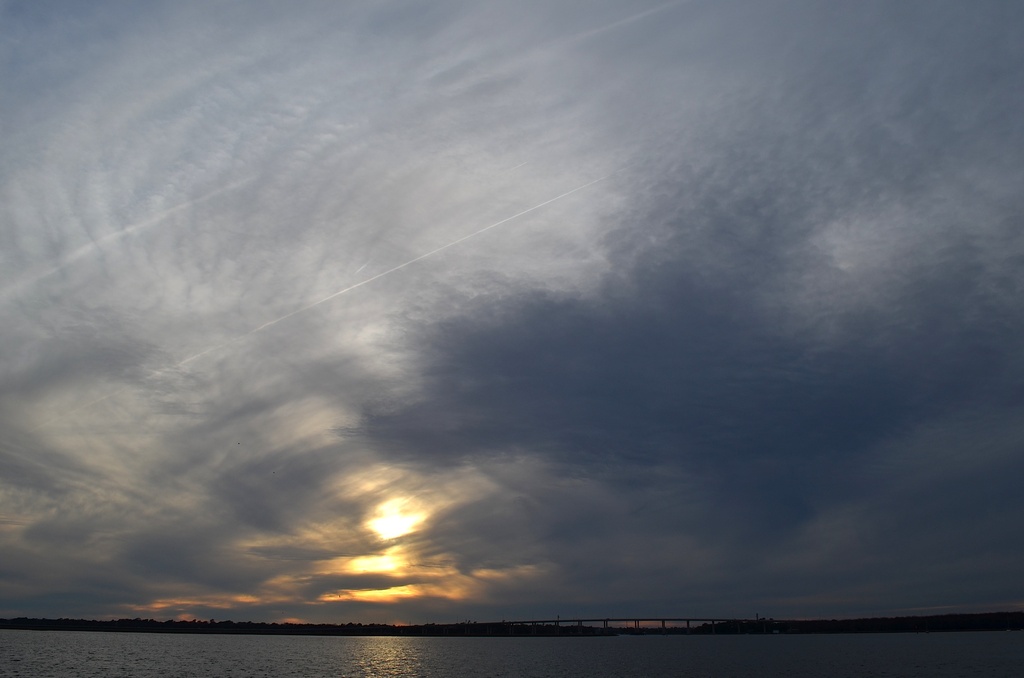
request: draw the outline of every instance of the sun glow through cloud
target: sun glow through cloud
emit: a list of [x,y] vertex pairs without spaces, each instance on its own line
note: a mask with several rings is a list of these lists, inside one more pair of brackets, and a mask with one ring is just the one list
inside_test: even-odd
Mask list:
[[409,506],[411,500],[401,499],[392,499],[377,507],[376,516],[367,522],[367,526],[379,535],[382,540],[392,540],[409,534],[417,530],[427,517],[425,512],[417,511]]

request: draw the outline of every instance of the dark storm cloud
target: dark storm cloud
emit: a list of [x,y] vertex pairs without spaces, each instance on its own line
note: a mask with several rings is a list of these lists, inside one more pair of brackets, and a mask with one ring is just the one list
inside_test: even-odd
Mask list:
[[[660,152],[627,177],[648,196],[619,217],[607,234],[612,269],[599,292],[586,298],[536,291],[473,300],[454,318],[428,325],[417,335],[424,386],[415,403],[370,414],[358,432],[400,460],[430,465],[524,454],[542,456],[558,475],[588,478],[627,506],[628,518],[622,526],[599,501],[566,493],[519,491],[541,503],[531,535],[557,563],[581,577],[580,590],[631,575],[629,567],[602,559],[632,531],[697,540],[725,561],[791,560],[786,568],[752,565],[725,570],[754,581],[738,597],[794,590],[808,577],[841,593],[822,605],[909,606],[967,577],[966,568],[1009,563],[1022,554],[1012,538],[1021,513],[1007,481],[1024,470],[1009,438],[992,442],[973,418],[980,411],[1024,434],[1008,415],[1022,396],[1019,301],[1024,203],[1015,189],[1022,149],[1020,47],[999,24],[1005,5],[959,17],[957,7],[938,17],[872,4],[856,11],[816,9],[768,34],[730,24],[750,41],[739,41],[740,63],[723,62],[753,82],[743,108],[688,134],[703,139],[686,149],[695,161]],[[898,258],[865,273],[827,250],[832,224],[850,220],[840,235],[854,246],[899,250]],[[501,531],[522,506],[475,514],[464,532],[485,537],[486,549],[521,548]],[[1012,571],[995,565],[999,580],[951,597],[996,602],[999,591],[1012,591]],[[866,550],[844,566],[812,556],[831,539]],[[800,537],[833,512],[860,511],[828,534]],[[876,469],[907,455],[933,470],[925,480],[896,462],[889,477]],[[927,454],[917,449],[920,430],[943,426],[962,433],[948,438],[933,435]],[[683,583],[667,586],[680,605],[698,595]],[[870,581],[912,568],[912,582],[896,574],[891,586]],[[602,552],[588,552],[584,542],[599,534]],[[993,457],[975,452],[976,446],[999,448]],[[666,468],[686,479],[673,484]]]

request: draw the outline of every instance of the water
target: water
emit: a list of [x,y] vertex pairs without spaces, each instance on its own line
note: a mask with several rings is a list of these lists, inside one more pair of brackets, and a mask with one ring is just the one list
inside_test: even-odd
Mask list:
[[438,678],[442,677],[535,678],[564,678],[677,676],[683,678],[839,678],[886,677],[913,678],[1018,677],[1024,670],[1024,632],[770,636],[669,636],[569,638],[331,637],[283,636],[197,635],[0,630],[0,675],[31,678],[66,677],[200,678],[227,677]]

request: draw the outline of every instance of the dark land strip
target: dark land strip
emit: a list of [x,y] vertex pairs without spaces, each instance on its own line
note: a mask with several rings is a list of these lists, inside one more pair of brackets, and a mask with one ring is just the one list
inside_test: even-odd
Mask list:
[[344,624],[314,624],[187,620],[120,619],[104,620],[26,618],[0,619],[0,629],[97,631],[102,632],[189,633],[345,636],[574,636],[632,635],[687,635],[787,634],[948,632],[963,631],[1024,630],[1024,610],[986,613],[844,619],[730,619],[698,620],[655,618],[564,619],[556,620],[439,623],[404,625],[350,623]]

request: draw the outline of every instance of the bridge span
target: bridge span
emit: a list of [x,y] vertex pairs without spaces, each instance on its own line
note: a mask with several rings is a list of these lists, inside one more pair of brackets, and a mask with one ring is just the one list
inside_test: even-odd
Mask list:
[[537,635],[598,635],[663,633],[684,634],[693,632],[702,633],[764,633],[768,628],[762,628],[767,620],[760,618],[692,617],[592,617],[567,618],[557,617],[552,619],[503,620],[499,622],[480,622],[468,621],[455,624],[436,625],[434,630],[444,635],[507,635],[514,636]]

